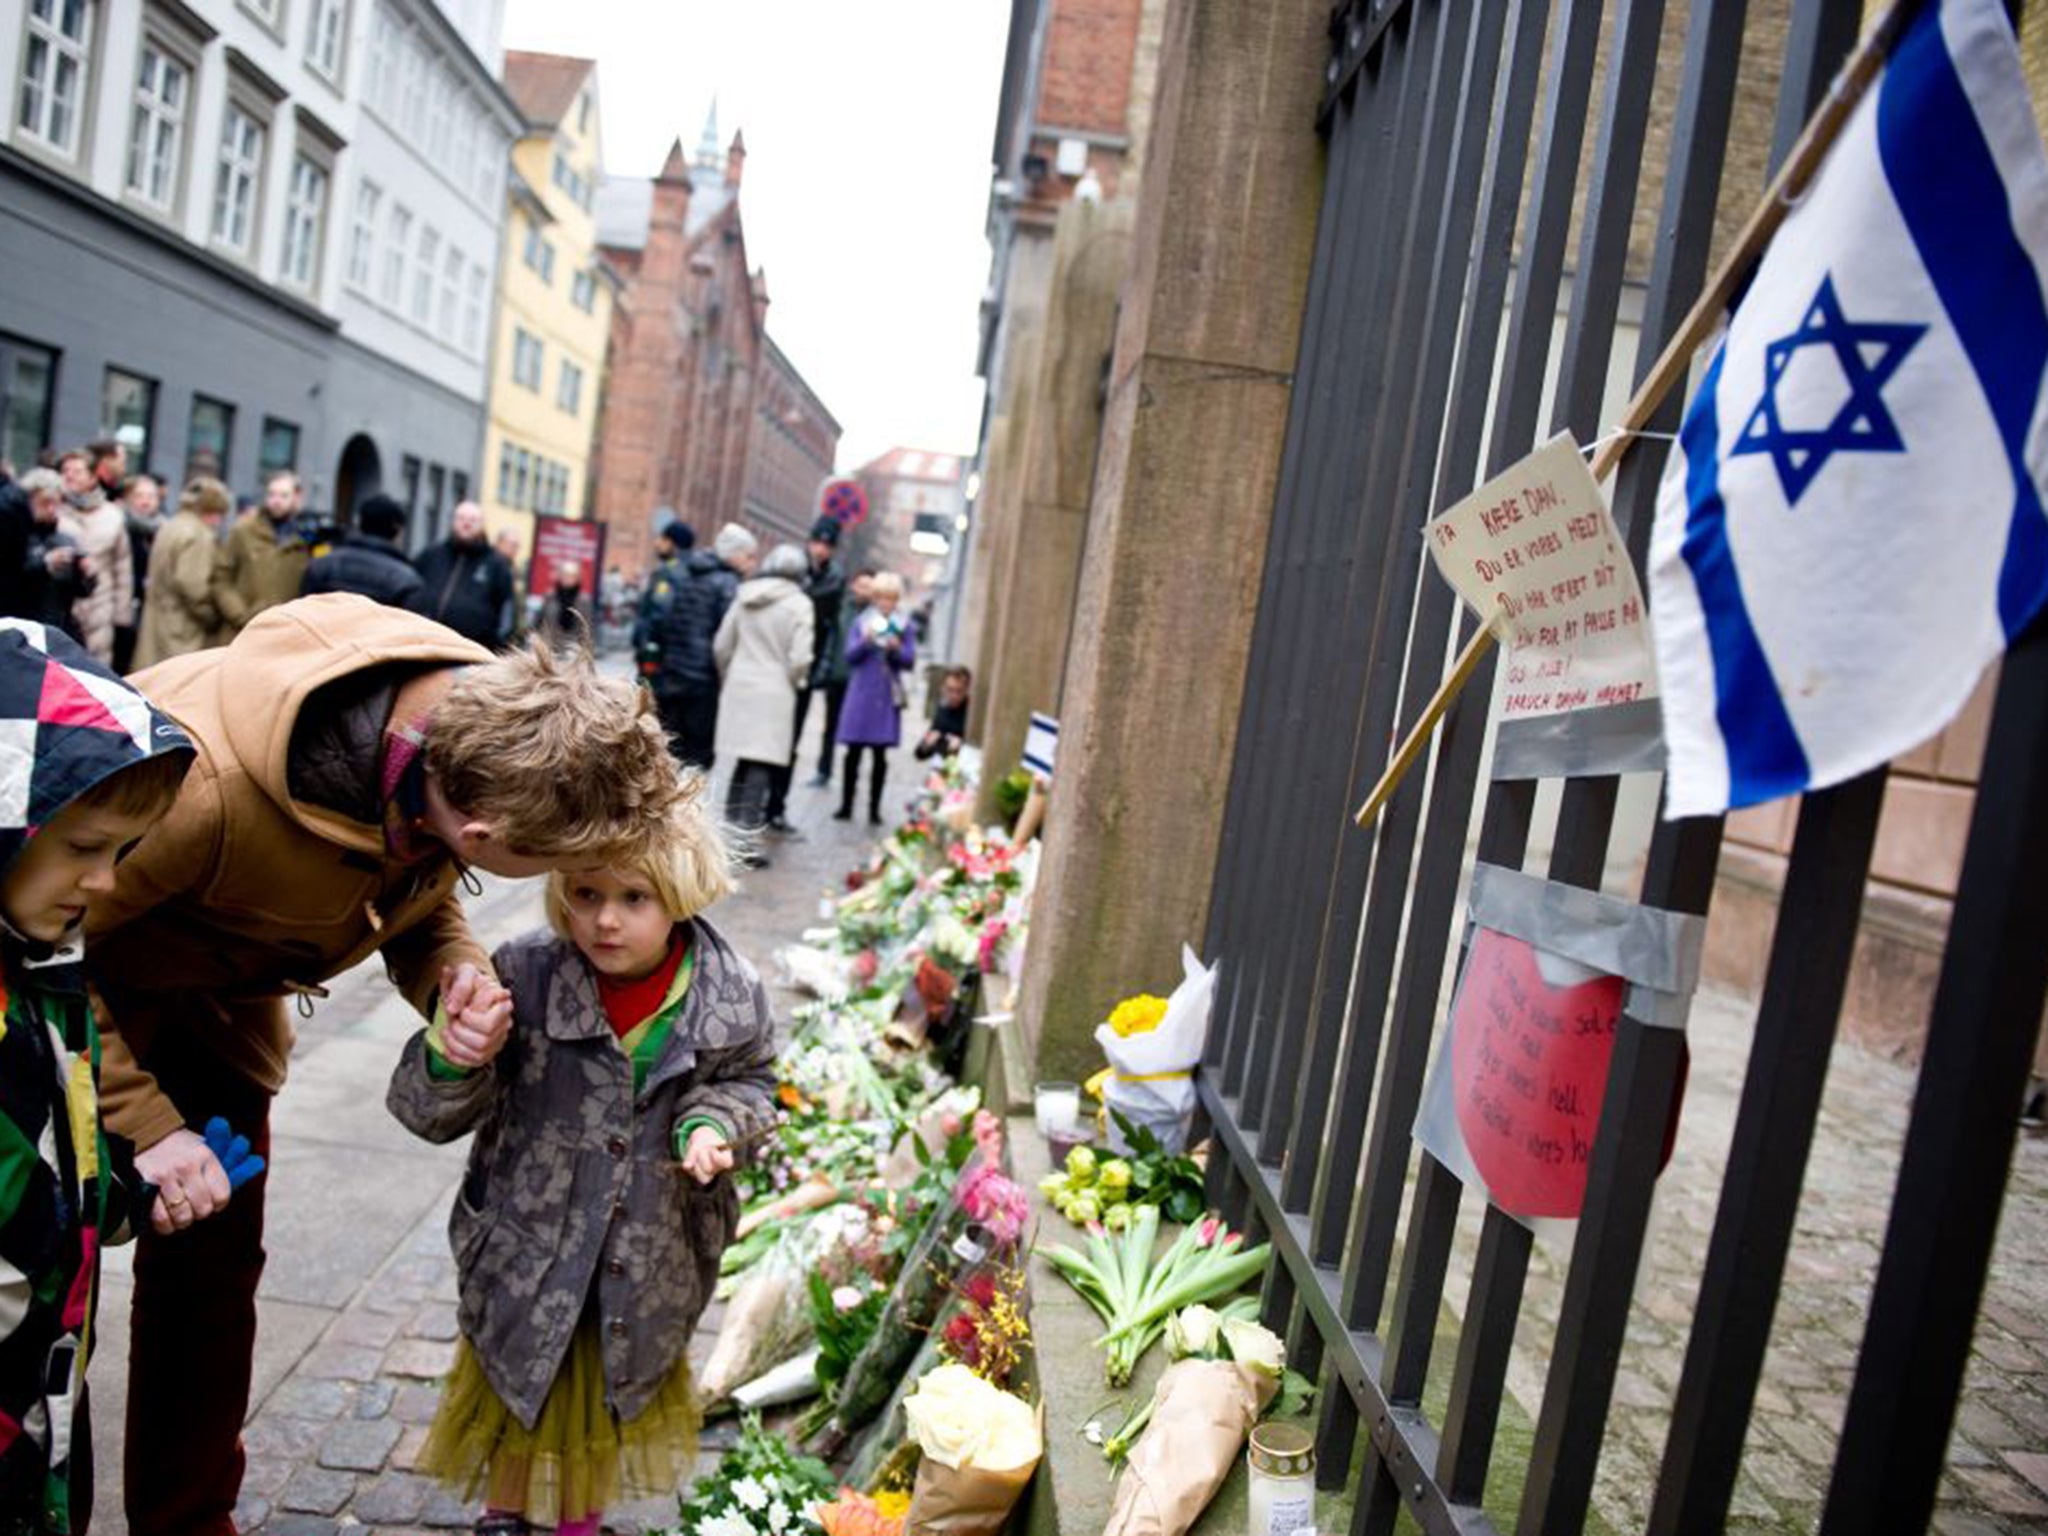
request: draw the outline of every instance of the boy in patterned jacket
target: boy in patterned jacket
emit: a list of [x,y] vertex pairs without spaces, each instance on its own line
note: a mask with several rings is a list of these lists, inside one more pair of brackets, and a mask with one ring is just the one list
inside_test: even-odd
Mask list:
[[90,1433],[83,1378],[93,1330],[101,1248],[127,1238],[155,1193],[136,1182],[122,1147],[111,1146],[101,1126],[98,1101],[99,1043],[82,971],[81,927],[91,895],[111,889],[115,865],[169,808],[195,752],[184,731],[62,633],[36,622],[0,620],[0,987],[5,991],[0,1019],[0,1536],[74,1536],[88,1529],[92,1507]]

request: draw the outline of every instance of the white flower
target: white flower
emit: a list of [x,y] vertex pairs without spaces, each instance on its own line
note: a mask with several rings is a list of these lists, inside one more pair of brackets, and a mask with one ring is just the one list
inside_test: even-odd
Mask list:
[[1277,1378],[1285,1368],[1284,1344],[1277,1335],[1259,1324],[1237,1319],[1226,1319],[1221,1324],[1221,1332],[1232,1359]]
[[1198,1358],[1213,1358],[1217,1352],[1220,1318],[1212,1308],[1197,1304],[1169,1317],[1166,1332],[1166,1339],[1170,1356],[1175,1359]]
[[768,1508],[768,1520],[771,1531],[779,1536],[788,1529],[792,1518],[790,1508],[778,1497]]
[[841,1312],[850,1311],[860,1306],[864,1298],[859,1288],[851,1285],[841,1285],[830,1294],[834,1308]]
[[988,1472],[1011,1471],[1034,1464],[1043,1450],[1036,1414],[1018,1398],[1000,1390],[962,1365],[947,1364],[927,1373],[904,1403],[907,1426],[924,1455],[951,1469],[969,1465]]
[[744,1477],[735,1481],[730,1488],[737,1503],[748,1509],[758,1512],[767,1508],[769,1495],[759,1482],[750,1477]]
[[697,1536],[757,1536],[753,1526],[737,1513],[728,1512],[707,1518],[697,1527]]

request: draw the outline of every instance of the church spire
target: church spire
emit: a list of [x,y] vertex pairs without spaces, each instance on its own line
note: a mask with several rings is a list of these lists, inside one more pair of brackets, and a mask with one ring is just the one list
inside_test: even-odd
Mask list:
[[718,126],[718,104],[715,94],[711,101],[705,124],[696,155],[696,164],[701,168],[714,169],[721,167],[724,157]]

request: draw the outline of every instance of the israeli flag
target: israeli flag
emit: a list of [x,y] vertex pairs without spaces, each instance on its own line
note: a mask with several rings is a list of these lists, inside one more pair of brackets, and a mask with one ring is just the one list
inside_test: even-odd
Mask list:
[[1983,672],[2048,600],[2048,421],[2044,421],[2044,368],[2048,368],[2048,172],[2011,30],[1997,0],[1928,0],[1902,34],[1800,203],[1772,241],[1705,370],[1659,492],[1649,579],[1668,751],[1667,816],[1709,814],[1847,780],[1916,746],[1953,719]]

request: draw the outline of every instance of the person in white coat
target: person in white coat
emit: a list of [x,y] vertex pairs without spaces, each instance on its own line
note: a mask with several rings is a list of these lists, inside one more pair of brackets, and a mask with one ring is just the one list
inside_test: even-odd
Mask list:
[[[796,696],[808,677],[815,642],[812,607],[803,585],[808,566],[803,549],[786,543],[771,551],[755,575],[741,584],[716,633],[713,650],[721,681],[714,754],[735,764],[726,802],[728,819],[744,832],[758,832],[764,824],[769,793],[777,768],[788,763],[793,747]],[[755,868],[767,861],[754,852],[748,860]]]

